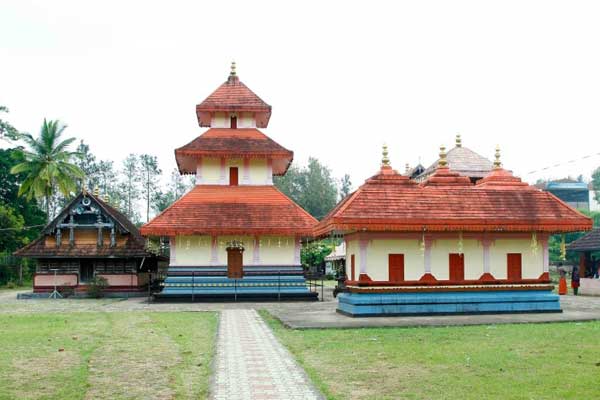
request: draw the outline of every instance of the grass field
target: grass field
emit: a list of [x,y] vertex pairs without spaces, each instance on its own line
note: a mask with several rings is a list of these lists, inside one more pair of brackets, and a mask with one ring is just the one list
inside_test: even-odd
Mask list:
[[600,322],[424,328],[399,328],[320,330],[292,330],[285,328],[267,313],[261,313],[280,339],[296,357],[318,387],[331,399],[600,399]]
[[0,315],[0,399],[147,399],[152,398],[199,399],[206,398],[216,329],[217,316],[213,313],[201,312],[188,313],[132,312],[105,313],[101,312],[73,312],[65,313]]

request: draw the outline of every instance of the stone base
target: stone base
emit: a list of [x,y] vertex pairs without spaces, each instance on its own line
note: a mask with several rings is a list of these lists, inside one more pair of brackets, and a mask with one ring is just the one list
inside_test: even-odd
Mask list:
[[552,312],[562,312],[559,301],[559,296],[548,290],[509,290],[505,291],[442,292],[380,293],[343,293],[338,296],[338,303],[337,312],[354,317],[383,316],[438,315],[461,314],[527,313]]

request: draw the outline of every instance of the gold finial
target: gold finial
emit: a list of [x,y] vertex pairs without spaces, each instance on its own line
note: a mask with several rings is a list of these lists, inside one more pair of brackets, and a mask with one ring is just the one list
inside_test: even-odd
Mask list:
[[448,165],[446,157],[446,147],[443,145],[441,145],[440,148],[439,159],[438,164],[438,168],[446,168]]
[[236,76],[236,62],[234,61],[232,61],[231,65],[231,69],[230,76]]
[[382,156],[382,166],[388,166],[390,165],[390,161],[388,157],[388,148],[386,144],[383,144]]
[[495,160],[493,164],[495,170],[496,169],[501,169],[502,165],[501,161],[500,160],[500,149],[499,145],[496,146],[495,155]]
[[84,179],[82,182],[82,192],[85,196],[88,192],[87,187]]
[[460,134],[456,134],[456,140],[455,138],[456,143],[456,147],[462,147],[462,141],[461,136]]
[[410,167],[409,163],[406,163],[405,166],[405,174],[408,174],[410,171]]
[[99,197],[100,192],[99,189],[98,185],[96,185],[94,189],[94,192],[93,193],[95,197]]

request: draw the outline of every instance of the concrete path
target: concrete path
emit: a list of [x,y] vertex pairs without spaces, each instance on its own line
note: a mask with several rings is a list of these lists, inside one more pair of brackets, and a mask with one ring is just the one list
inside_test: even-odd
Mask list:
[[215,374],[211,382],[211,398],[216,400],[245,399],[323,399],[318,391],[314,388],[303,370],[295,361],[290,354],[278,341],[274,336],[272,332],[255,310],[239,310],[225,310],[220,313],[220,319],[215,360]]

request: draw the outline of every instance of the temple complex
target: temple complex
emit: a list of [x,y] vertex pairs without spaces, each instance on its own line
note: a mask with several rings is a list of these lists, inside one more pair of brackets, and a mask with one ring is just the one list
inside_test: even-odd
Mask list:
[[318,221],[273,186],[273,176],[284,175],[293,159],[293,152],[281,146],[257,129],[268,127],[272,108],[238,79],[234,62],[228,80],[195,108],[199,125],[209,129],[189,143],[175,150],[177,164],[181,174],[196,174],[196,186],[163,212],[141,228],[142,235],[168,237],[170,242],[170,264],[163,290],[157,298],[178,298],[210,299],[251,297],[260,298],[316,299],[316,294],[307,290],[300,259],[301,239],[311,237],[313,227]]
[[391,169],[385,147],[380,171],[334,208],[315,228],[316,237],[343,236],[346,244],[346,258],[347,292],[339,295],[338,312],[353,316],[517,312],[560,312],[558,296],[553,294],[549,273],[548,238],[550,234],[592,229],[592,221],[551,194],[532,187],[501,167],[499,149],[492,170],[483,178],[476,181],[449,168],[446,153],[442,146],[439,160],[434,172],[421,184]]
[[84,190],[72,200],[51,223],[44,228],[39,238],[15,252],[15,256],[35,258],[38,264],[33,280],[33,293],[52,292],[55,286],[61,291],[78,292],[85,292],[90,281],[97,276],[104,277],[108,283],[107,292],[141,292],[146,290],[152,273],[157,271],[158,264],[167,260],[146,250],[146,241],[127,217],[100,197],[97,191],[93,194]]

